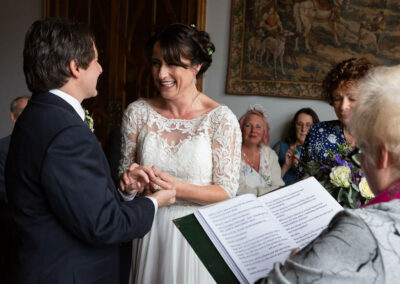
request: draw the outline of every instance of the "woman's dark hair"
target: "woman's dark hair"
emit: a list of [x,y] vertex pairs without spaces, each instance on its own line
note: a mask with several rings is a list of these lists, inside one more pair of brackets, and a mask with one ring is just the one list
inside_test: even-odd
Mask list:
[[325,77],[322,84],[324,94],[326,98],[331,105],[333,104],[333,93],[342,83],[352,81],[356,81],[360,79],[365,76],[368,71],[374,66],[370,61],[365,58],[351,58],[341,62],[334,67]]
[[309,108],[302,108],[296,112],[290,123],[288,134],[285,140],[289,145],[291,145],[295,143],[297,139],[296,134],[296,126],[298,118],[300,114],[306,114],[311,116],[312,118],[313,124],[319,123],[320,121],[318,116],[313,109]]
[[34,22],[26,34],[23,55],[23,68],[28,88],[34,93],[38,93],[61,87],[66,83],[71,75],[68,67],[71,61],[75,60],[78,66],[86,69],[95,56],[94,45],[94,37],[90,29],[86,24],[80,23],[65,19],[60,19],[50,18]]
[[159,41],[162,56],[168,64],[180,66],[186,68],[190,67],[185,64],[181,61],[181,57],[187,59],[191,62],[191,65],[195,65],[202,64],[201,68],[195,77],[198,77],[208,69],[212,62],[212,55],[215,51],[215,46],[210,40],[209,34],[204,31],[198,31],[195,27],[179,23],[173,24],[169,25],[160,32],[151,37],[145,48],[145,52],[148,62],[151,62],[152,54],[154,45]]

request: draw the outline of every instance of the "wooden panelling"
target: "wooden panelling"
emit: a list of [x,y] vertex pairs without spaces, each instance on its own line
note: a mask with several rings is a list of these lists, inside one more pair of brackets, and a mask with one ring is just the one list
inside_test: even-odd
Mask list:
[[[123,111],[129,103],[141,97],[149,97],[157,95],[152,80],[144,55],[144,47],[147,41],[154,31],[168,24],[176,22],[195,24],[200,29],[205,29],[206,0],[74,0],[43,0],[43,12],[45,17],[60,17],[73,19],[88,23],[92,28],[95,34],[97,47],[99,52],[99,60],[103,68],[103,73],[99,79],[98,88],[99,93],[96,98],[84,101],[84,105],[93,115],[95,123],[95,133],[102,145],[106,146],[109,132],[115,128],[119,128]],[[197,86],[201,89],[202,81],[200,78]]]

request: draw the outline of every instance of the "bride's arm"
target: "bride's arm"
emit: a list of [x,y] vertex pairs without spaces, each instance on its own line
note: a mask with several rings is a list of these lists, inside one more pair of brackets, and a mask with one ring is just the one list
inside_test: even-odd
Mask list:
[[177,198],[188,200],[199,203],[212,203],[224,200],[235,196],[238,188],[240,168],[241,133],[237,119],[231,111],[227,110],[227,112],[221,114],[220,118],[220,122],[212,137],[213,176],[213,184],[208,186],[200,186],[184,182],[166,173],[159,172],[155,169],[155,174],[161,178],[156,184],[164,189],[175,189]]
[[176,197],[182,199],[187,200],[198,203],[203,204],[213,203],[224,200],[229,198],[229,196],[225,190],[220,186],[218,185],[200,186],[184,182],[167,173],[159,171],[153,166],[154,173],[158,178],[151,184],[158,186],[162,189],[168,190],[172,189],[176,191]]
[[138,120],[137,122],[138,115],[132,105],[129,105],[125,111],[123,115],[121,129],[121,156],[119,168],[119,176],[121,176],[125,171],[129,169],[130,165],[136,162],[136,144],[138,133],[139,133],[138,128]]

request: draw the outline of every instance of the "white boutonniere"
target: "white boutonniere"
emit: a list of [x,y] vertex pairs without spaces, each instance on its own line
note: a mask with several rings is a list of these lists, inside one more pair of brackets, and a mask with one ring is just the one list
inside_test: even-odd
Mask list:
[[88,110],[84,108],[83,107],[85,115],[85,120],[88,125],[89,129],[93,132],[94,132],[94,122],[92,116],[90,115]]

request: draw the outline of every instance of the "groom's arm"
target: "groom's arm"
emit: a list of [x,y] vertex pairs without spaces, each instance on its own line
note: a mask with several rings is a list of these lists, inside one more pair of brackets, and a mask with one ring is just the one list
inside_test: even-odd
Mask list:
[[54,138],[43,161],[42,172],[42,184],[51,208],[66,228],[79,238],[91,244],[101,245],[106,244],[113,244],[143,236],[149,231],[154,217],[155,209],[153,202],[147,198],[138,198],[128,202],[119,202],[116,197],[114,184],[109,182],[109,169],[98,141],[85,127],[78,126],[67,129]]

